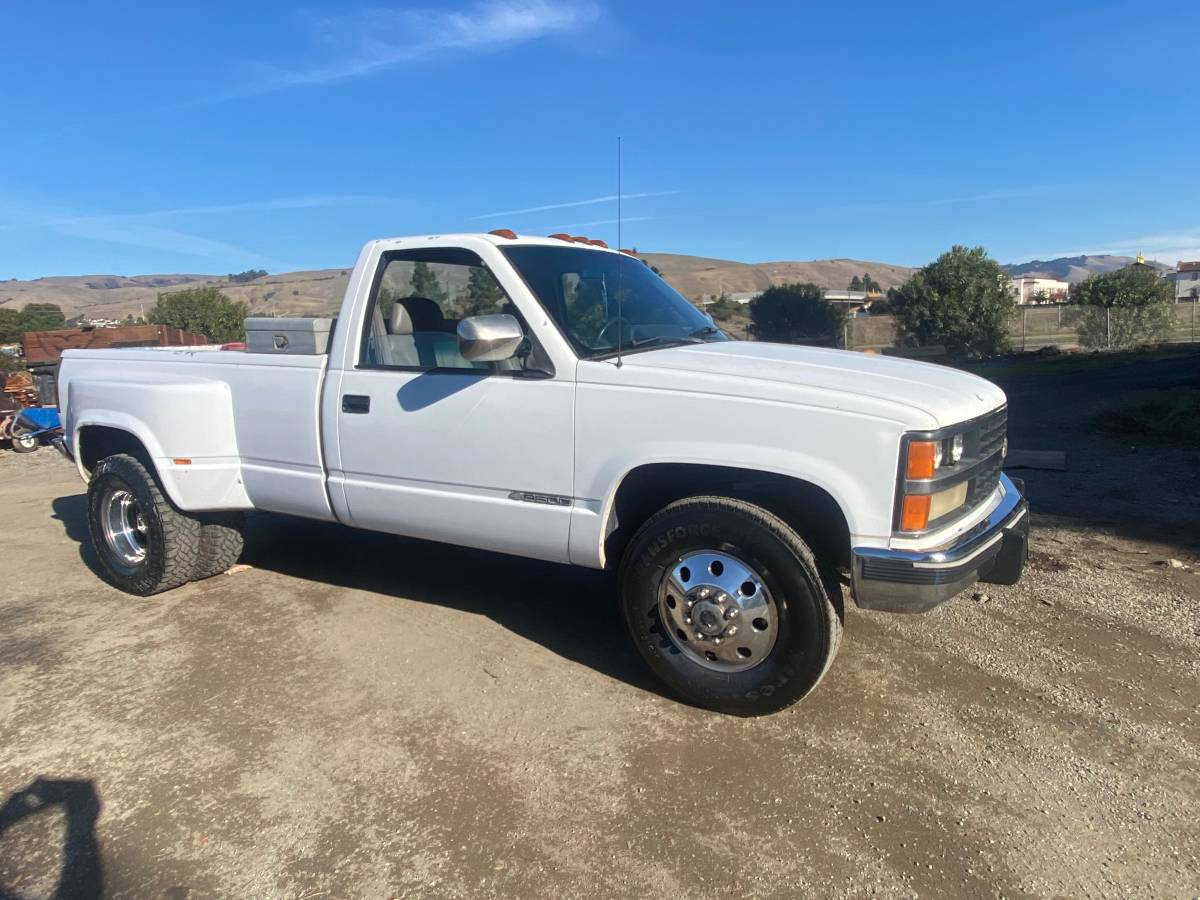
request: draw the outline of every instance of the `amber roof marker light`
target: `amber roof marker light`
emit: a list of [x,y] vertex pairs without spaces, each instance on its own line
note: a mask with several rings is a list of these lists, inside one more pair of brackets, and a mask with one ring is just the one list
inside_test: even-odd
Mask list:
[[508,239],[517,239],[517,234],[510,229],[496,229],[488,232],[488,234]]

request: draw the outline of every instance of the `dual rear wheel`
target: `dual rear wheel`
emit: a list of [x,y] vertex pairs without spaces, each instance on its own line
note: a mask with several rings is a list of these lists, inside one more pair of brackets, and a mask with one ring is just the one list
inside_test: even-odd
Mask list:
[[240,518],[237,514],[192,515],[179,510],[166,498],[153,474],[133,455],[121,454],[104,458],[94,469],[88,487],[88,514],[92,545],[104,575],[115,586],[131,594],[147,596],[223,572],[236,562],[243,548]]

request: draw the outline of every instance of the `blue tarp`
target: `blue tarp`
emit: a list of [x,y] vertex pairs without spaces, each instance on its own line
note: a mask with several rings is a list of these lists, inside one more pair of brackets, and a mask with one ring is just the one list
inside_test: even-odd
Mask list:
[[17,420],[26,427],[37,431],[52,429],[60,427],[60,419],[57,408],[52,407],[33,407],[22,409]]

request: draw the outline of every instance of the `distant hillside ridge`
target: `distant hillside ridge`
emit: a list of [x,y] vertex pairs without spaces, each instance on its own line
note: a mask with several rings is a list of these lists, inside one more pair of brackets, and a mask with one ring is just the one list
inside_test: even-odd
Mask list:
[[852,259],[840,259],[746,263],[676,254],[646,252],[637,254],[656,268],[679,291],[693,301],[702,296],[717,296],[723,292],[732,294],[760,291],[772,286],[786,283],[809,282],[827,289],[846,290],[854,277],[869,274],[885,290],[900,285],[915,269],[887,263]]
[[[25,281],[0,281],[0,307],[20,308],[27,303],[54,303],[61,306],[66,316],[122,319],[131,314],[136,317],[154,306],[160,293],[194,287],[215,286],[231,298],[246,302],[253,315],[327,315],[338,310],[348,281],[349,269],[325,269],[265,275],[247,282],[233,282],[226,276],[188,274],[131,276],[113,275],[57,276]],[[639,253],[639,257],[656,267],[674,287],[691,300],[718,295],[759,291],[771,286],[791,282],[812,282],[828,289],[846,289],[853,277],[868,274],[885,289],[901,284],[914,270],[886,263],[846,259],[749,263],[665,253]]]
[[[233,299],[246,302],[253,315],[325,316],[337,311],[347,284],[350,268],[269,274],[244,282],[217,275],[185,274],[51,276],[27,281],[0,281],[0,308],[20,308],[28,303],[56,303],[68,318],[80,317],[121,319],[151,310],[161,293],[193,287],[216,286]],[[773,285],[808,281],[827,289],[845,290],[853,277],[869,274],[885,291],[909,278],[916,269],[883,262],[853,259],[834,259],[751,263],[670,253],[645,252],[637,255],[658,269],[678,291],[693,301],[705,297],[761,291]],[[1136,261],[1131,256],[1093,255],[1033,261],[1003,266],[1010,275],[1039,274],[1075,283],[1092,274],[1116,270]],[[1162,271],[1169,268],[1159,263],[1150,263]]]
[[[1033,260],[1025,263],[1004,265],[1004,269],[1011,276],[1025,275],[1046,277],[1067,281],[1073,285],[1092,275],[1118,270],[1136,262],[1136,257],[1113,255],[1083,255],[1070,257],[1061,257],[1049,260]],[[1161,271],[1171,270],[1170,266],[1149,260],[1147,264]]]

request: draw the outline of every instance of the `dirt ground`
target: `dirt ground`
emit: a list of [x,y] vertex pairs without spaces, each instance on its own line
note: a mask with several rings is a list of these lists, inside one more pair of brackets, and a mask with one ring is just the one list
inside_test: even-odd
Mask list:
[[1122,386],[1200,378],[1200,357],[1184,357],[1101,373],[998,377],[1010,391],[1013,447],[1069,450],[1069,472],[1023,472],[1035,508],[1032,563],[1021,586],[980,588],[923,617],[848,611],[841,656],[815,695],[777,716],[743,721],[691,708],[661,694],[621,632],[606,577],[544,564],[268,516],[254,518],[244,570],[145,600],[123,596],[90,571],[82,483],[51,449],[24,458],[0,451],[0,585],[0,897],[84,896],[349,898],[353,897],[934,896],[1196,897],[1200,889],[1200,545],[1200,449],[1095,436],[1084,425],[1088,404]]

